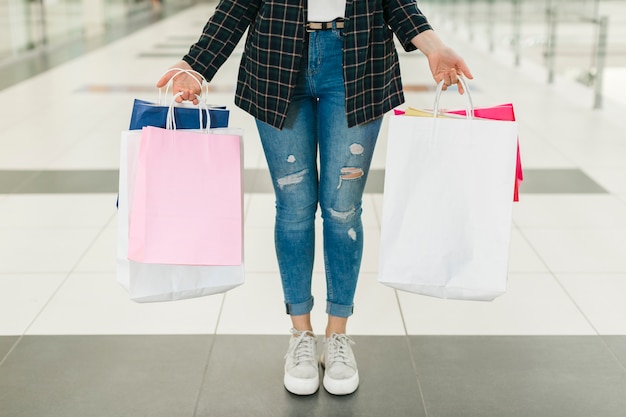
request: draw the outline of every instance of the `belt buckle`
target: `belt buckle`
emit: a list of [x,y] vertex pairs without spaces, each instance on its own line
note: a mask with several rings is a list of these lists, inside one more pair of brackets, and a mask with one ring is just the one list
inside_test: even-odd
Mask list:
[[305,26],[306,32],[310,33],[319,30],[323,30],[323,24],[321,25],[322,27],[320,28],[312,28],[312,23],[318,23],[316,22],[308,22]]

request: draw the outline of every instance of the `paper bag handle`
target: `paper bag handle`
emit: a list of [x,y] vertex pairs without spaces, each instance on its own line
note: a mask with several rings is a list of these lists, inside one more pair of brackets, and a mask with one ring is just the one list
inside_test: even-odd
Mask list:
[[[207,132],[210,128],[211,121],[208,106],[201,99],[200,101],[200,96],[196,95],[199,100],[198,108],[199,116],[199,124],[201,132]],[[166,120],[166,129],[171,130],[177,130],[174,110],[175,106],[176,98],[183,94],[180,92],[173,96],[168,109]],[[203,110],[206,110],[207,118],[207,124],[205,129],[202,128],[203,124]]]
[[[462,76],[459,76],[458,79],[462,86],[464,90],[464,94],[466,98],[466,119],[474,119],[474,107],[470,91],[468,87],[467,83]],[[444,81],[442,80],[437,86],[436,90],[434,108],[433,115],[436,119],[439,114],[439,105],[440,99],[443,89]]]

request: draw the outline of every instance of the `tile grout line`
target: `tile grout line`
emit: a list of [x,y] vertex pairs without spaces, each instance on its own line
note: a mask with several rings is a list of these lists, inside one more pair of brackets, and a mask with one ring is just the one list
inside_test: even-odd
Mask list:
[[1,368],[11,354],[16,348],[17,346],[21,341],[24,337],[24,334],[20,335],[19,334],[18,338],[12,346],[0,361],[0,368]]
[[416,362],[410,342],[408,332],[406,325],[406,321],[402,309],[399,297],[398,290],[394,288],[393,292],[394,291],[398,305],[401,318],[403,326],[405,333],[404,337],[406,342],[409,353],[409,355],[414,372],[415,377],[417,384],[420,397],[425,414],[425,417],[429,417],[428,409],[426,405],[425,399],[420,380]]
[[210,359],[212,355],[218,335],[217,333],[219,326],[220,321],[223,313],[227,293],[224,293],[222,299],[213,334],[213,339],[212,341],[206,357],[204,369],[198,390],[198,392],[194,406],[192,417],[196,417],[198,412],[199,405],[202,394],[203,388],[206,382],[207,376],[209,369]]
[[13,345],[6,354],[0,361],[0,367],[4,364],[11,354],[17,347],[18,345],[23,339],[28,331],[40,316],[67,281],[85,255],[93,246],[98,239],[106,229],[109,223],[115,218],[115,213],[105,224],[98,234],[94,238],[92,242],[88,246],[78,259],[74,265],[50,296],[46,302],[24,330]]
[[599,331],[584,312],[578,303],[577,303],[558,278],[555,272],[550,268],[548,264],[545,260],[532,244],[525,234],[523,230],[515,225],[519,233],[527,244],[528,244],[532,251],[538,258],[546,269],[547,271],[561,289],[566,295],[593,330],[597,336],[601,336],[600,335]]
[[78,266],[85,256],[91,249],[106,230],[111,221],[115,220],[117,213],[114,213],[104,225],[91,242],[78,258],[72,267],[68,272],[65,277],[60,283],[55,290],[50,296],[46,302],[24,330],[21,336],[24,336],[34,324],[50,304],[55,297],[68,280],[73,274]]
[[582,308],[574,299],[557,276],[551,269],[543,258],[528,239],[523,230],[518,227],[518,231],[544,265],[552,278],[556,281],[557,284],[571,301],[596,334],[596,337],[600,338],[607,349],[613,357],[620,365],[622,369],[626,372],[626,365],[620,358],[614,350],[608,343],[604,334],[603,336],[582,309]]

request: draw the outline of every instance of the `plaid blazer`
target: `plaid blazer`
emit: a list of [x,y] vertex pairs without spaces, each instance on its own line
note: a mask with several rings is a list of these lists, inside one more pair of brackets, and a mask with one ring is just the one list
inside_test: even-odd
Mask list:
[[[279,129],[283,126],[296,82],[305,44],[307,7],[307,0],[221,0],[214,14],[207,23],[200,38],[183,58],[195,70],[203,74],[207,80],[211,80],[219,68],[227,59],[247,29],[248,33],[238,75],[235,104],[258,119]],[[404,102],[398,58],[393,41],[393,32],[406,51],[415,50],[410,40],[421,32],[432,28],[414,0],[347,0],[343,43],[344,83],[346,98],[345,108],[349,127],[365,123],[380,117],[388,111]]]

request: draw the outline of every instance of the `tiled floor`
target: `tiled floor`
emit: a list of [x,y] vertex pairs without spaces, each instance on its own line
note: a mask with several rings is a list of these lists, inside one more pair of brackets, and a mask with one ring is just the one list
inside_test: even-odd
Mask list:
[[[172,303],[135,304],[115,281],[116,199],[120,132],[127,127],[133,98],[157,99],[154,83],[197,36],[213,3],[194,7],[81,50],[72,57],[57,57],[47,71],[27,60],[1,68],[0,122],[0,417],[76,417],[309,416],[550,417],[622,416],[626,407],[626,127],[625,106],[608,102],[603,111],[591,111],[591,93],[560,78],[554,85],[545,85],[539,69],[527,63],[516,69],[507,55],[488,55],[482,45],[464,43],[462,33],[441,29],[441,36],[463,54],[477,78],[471,84],[476,105],[515,102],[525,174],[520,203],[515,204],[508,293],[490,303],[439,300],[395,291],[376,283],[386,142],[384,125],[364,203],[365,255],[350,332],[354,336],[362,383],[356,394],[340,399],[322,391],[306,399],[289,395],[282,386],[282,367],[290,321],[284,312],[272,241],[273,196],[253,120],[233,105],[234,77],[241,52],[237,50],[212,82],[213,101],[229,105],[232,126],[245,128],[245,226],[246,284],[226,294]],[[401,54],[408,106],[431,107],[433,96],[425,57]],[[317,300],[325,300],[322,263],[316,260],[313,291]],[[326,323],[320,302],[312,318],[319,333]],[[465,104],[453,93],[445,96],[446,106]]]

